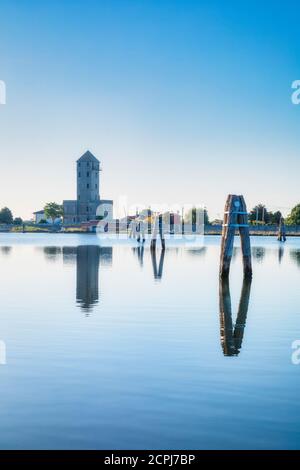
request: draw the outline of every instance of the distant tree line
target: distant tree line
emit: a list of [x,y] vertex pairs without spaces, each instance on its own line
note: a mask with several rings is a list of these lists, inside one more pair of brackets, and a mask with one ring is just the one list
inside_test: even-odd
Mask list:
[[279,224],[280,219],[282,215],[280,211],[271,212],[273,211],[268,211],[265,205],[263,204],[258,204],[250,211],[249,216],[249,222],[252,224]]
[[[257,224],[278,225],[282,215],[279,210],[274,212],[268,210],[264,204],[260,203],[255,206],[249,213],[249,223],[254,225]],[[46,204],[44,208],[45,216],[52,219],[54,224],[54,220],[63,216],[63,207],[55,202],[51,202]],[[7,224],[22,225],[23,221],[21,217],[14,218],[11,210],[7,207],[3,207],[0,211],[0,224]],[[208,213],[206,209],[194,208],[188,211],[184,218],[186,223],[196,223],[198,212],[201,213],[204,218],[205,225],[210,224]],[[290,213],[285,219],[285,223],[288,225],[300,225],[300,202],[292,209]]]
[[0,210],[0,224],[7,224],[22,225],[23,221],[20,217],[18,217],[14,218],[12,212],[9,208],[5,207]]
[[[282,214],[279,210],[274,212],[268,210],[264,204],[258,204],[250,211],[249,216],[249,220],[250,224],[261,224],[278,225],[281,218]],[[285,219],[285,223],[288,225],[300,225],[300,203],[292,209],[290,213]]]

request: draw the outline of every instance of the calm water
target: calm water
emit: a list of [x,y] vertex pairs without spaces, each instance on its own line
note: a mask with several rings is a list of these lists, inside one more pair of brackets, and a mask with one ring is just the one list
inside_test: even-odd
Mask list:
[[300,448],[300,366],[291,364],[292,342],[300,337],[300,240],[290,239],[282,249],[274,238],[252,238],[254,275],[252,285],[242,285],[240,248],[235,249],[229,285],[219,286],[218,277],[219,237],[207,237],[203,248],[169,247],[163,259],[159,250],[154,260],[147,248],[143,252],[127,244],[100,247],[97,236],[80,235],[0,234],[0,340],[6,344],[6,364],[0,365],[0,447],[12,449],[33,448],[131,449],[136,448],[192,449],[213,448]]

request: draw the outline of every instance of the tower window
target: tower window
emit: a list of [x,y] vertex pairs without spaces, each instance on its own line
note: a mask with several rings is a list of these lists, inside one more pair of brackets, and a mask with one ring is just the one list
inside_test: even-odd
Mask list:
[[97,189],[97,184],[95,184],[95,189]]
[[88,171],[86,175],[88,178],[90,175],[90,173]]
[[81,177],[81,172],[79,172],[78,175],[78,177]]
[[88,213],[89,211],[89,207],[87,205],[86,210]]
[[87,189],[89,189],[89,183],[87,183]]

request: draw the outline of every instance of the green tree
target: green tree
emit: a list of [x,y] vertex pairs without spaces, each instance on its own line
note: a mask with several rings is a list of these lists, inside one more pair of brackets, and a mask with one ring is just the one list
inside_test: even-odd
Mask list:
[[281,212],[280,211],[276,211],[275,213],[271,212],[269,213],[270,219],[270,223],[275,225],[276,224],[278,225],[282,216]]
[[54,202],[50,202],[45,205],[44,210],[46,217],[52,219],[52,223],[54,223],[55,219],[59,218],[63,216],[63,207],[60,205]]
[[262,204],[258,204],[250,211],[249,215],[249,219],[250,223],[254,224],[255,223],[266,224],[270,223],[271,218],[266,206]]
[[9,208],[5,207],[0,210],[0,223],[5,224],[12,224],[13,222],[13,217],[12,213]]
[[286,223],[290,225],[300,225],[300,204],[297,204],[291,211],[291,212],[286,219]]
[[22,218],[18,217],[17,217],[13,220],[13,224],[16,225],[22,225],[23,221]]

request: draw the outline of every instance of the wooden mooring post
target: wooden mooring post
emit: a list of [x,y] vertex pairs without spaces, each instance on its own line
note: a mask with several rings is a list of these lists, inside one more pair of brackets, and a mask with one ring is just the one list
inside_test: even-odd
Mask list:
[[286,240],[286,231],[285,227],[284,218],[282,217],[280,217],[279,225],[278,230],[278,241],[283,242],[281,241],[285,242]]
[[220,277],[225,278],[229,276],[230,265],[232,256],[235,232],[238,228],[240,236],[243,261],[244,278],[252,278],[251,250],[247,210],[243,195],[228,195],[225,207],[221,246],[220,267]]
[[162,246],[162,250],[165,250],[165,242],[163,224],[163,218],[161,214],[155,218],[152,236],[150,246],[151,251],[156,249],[157,236],[159,232]]

